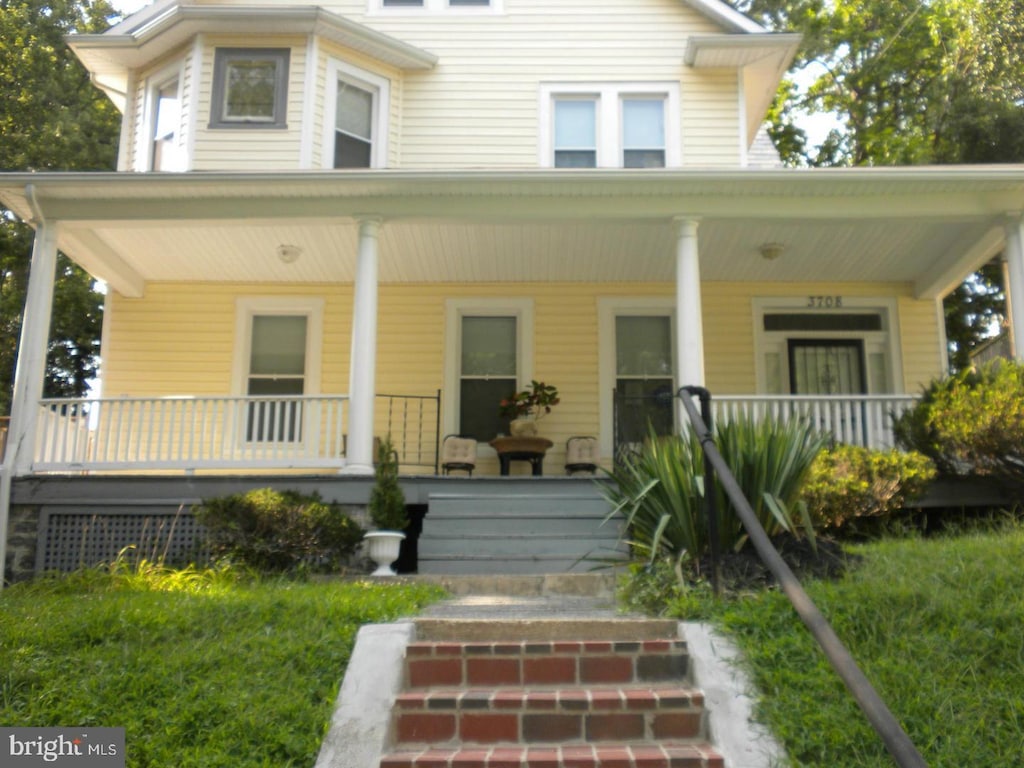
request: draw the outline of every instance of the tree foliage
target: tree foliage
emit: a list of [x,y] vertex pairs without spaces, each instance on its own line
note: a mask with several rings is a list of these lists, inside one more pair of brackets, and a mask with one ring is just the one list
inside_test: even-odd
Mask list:
[[[771,135],[785,160],[791,164],[821,166],[1024,162],[1024,4],[1014,0],[740,0],[736,6],[772,29],[802,32],[803,43],[769,118]],[[1005,311],[999,269],[986,268],[972,277],[946,299],[947,334],[953,367],[967,365],[968,355],[1003,318]],[[840,125],[813,147],[800,123],[808,115],[832,115]]]
[[[0,0],[0,171],[49,170],[61,171],[112,170],[115,166],[120,115],[112,103],[93,86],[86,71],[63,42],[64,35],[73,32],[101,32],[116,13],[106,0]],[[62,256],[58,262],[45,392],[49,395],[84,395],[97,363],[103,297],[93,290],[91,277]],[[8,412],[33,239],[32,230],[0,208],[0,415]]]

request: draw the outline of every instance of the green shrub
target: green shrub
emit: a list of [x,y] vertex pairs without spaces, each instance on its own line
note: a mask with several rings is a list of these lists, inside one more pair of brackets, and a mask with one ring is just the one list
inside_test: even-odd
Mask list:
[[1024,364],[1000,360],[931,382],[916,407],[902,415],[895,423],[894,430],[901,446],[918,451],[932,459],[941,474],[952,476],[977,476],[997,479],[1024,489]]
[[908,501],[920,497],[937,473],[930,459],[919,452],[881,451],[854,446],[842,445],[820,453],[813,463],[807,480],[800,494],[816,527],[823,528],[838,528],[851,521],[860,518],[888,516],[902,509]]
[[[703,504],[703,453],[695,436],[657,437],[652,432],[641,451],[611,473],[612,484],[602,486],[616,513],[625,514],[633,554],[647,556],[652,562],[659,557],[677,558],[684,554],[698,560],[710,546]],[[784,510],[793,506],[813,460],[828,439],[799,420],[754,419],[739,417],[716,427],[715,442],[769,536],[785,531],[797,532]],[[720,484],[716,484],[719,515],[720,544],[722,549],[739,548],[746,540],[746,532]],[[770,504],[769,497],[782,504]]]
[[264,488],[206,500],[194,510],[196,519],[206,528],[211,554],[262,572],[284,572],[302,568],[317,571],[337,570],[358,547],[363,534],[361,527],[335,503],[324,502],[318,494],[303,495],[295,491]]
[[405,498],[398,481],[398,461],[389,435],[380,443],[375,471],[375,484],[371,491],[368,508],[368,514],[371,521],[379,530],[402,531],[408,526],[409,521]]

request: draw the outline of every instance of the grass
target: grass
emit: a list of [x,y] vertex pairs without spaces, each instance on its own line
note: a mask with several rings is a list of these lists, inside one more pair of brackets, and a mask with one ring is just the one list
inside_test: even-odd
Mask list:
[[[864,560],[841,581],[806,583],[807,589],[932,768],[1020,765],[1024,747],[1024,530],[1019,524],[1005,530],[937,539],[888,540],[850,548]],[[876,768],[894,763],[784,597],[779,592],[766,592],[712,605],[697,597],[698,606],[738,641],[762,697],[758,715],[785,745],[793,765],[835,768]],[[696,597],[691,593],[680,598],[674,613],[692,612]]]
[[413,613],[440,595],[436,588],[388,584],[241,580],[229,571],[171,571],[143,564],[140,568],[84,572],[68,578],[42,580],[0,592],[0,721],[6,726],[125,726],[127,763],[131,768],[237,768],[311,766],[315,761],[359,626]]

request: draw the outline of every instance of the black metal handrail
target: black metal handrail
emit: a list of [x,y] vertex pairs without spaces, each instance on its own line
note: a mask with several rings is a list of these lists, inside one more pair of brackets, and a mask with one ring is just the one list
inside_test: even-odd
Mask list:
[[[697,395],[707,411],[711,393],[702,387],[682,387],[677,394],[700,441],[706,462],[710,464],[737,512],[751,542],[764,563],[775,577],[801,619],[821,648],[830,664],[842,680],[900,768],[927,768],[927,763],[857,664],[848,650],[774,547],[734,476],[715,445],[711,431],[691,399]],[[714,477],[709,472],[705,477],[705,497],[714,494]]]

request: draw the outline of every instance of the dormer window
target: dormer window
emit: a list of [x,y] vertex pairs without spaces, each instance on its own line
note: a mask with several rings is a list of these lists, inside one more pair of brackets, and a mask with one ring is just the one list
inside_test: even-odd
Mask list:
[[500,11],[499,5],[502,0],[370,0],[371,11],[378,9],[388,10],[393,9],[403,9],[407,10],[416,9],[432,12],[442,12],[450,9],[459,10],[489,9],[495,11]]
[[210,128],[286,128],[287,83],[290,51],[286,48],[217,48],[215,56]]

